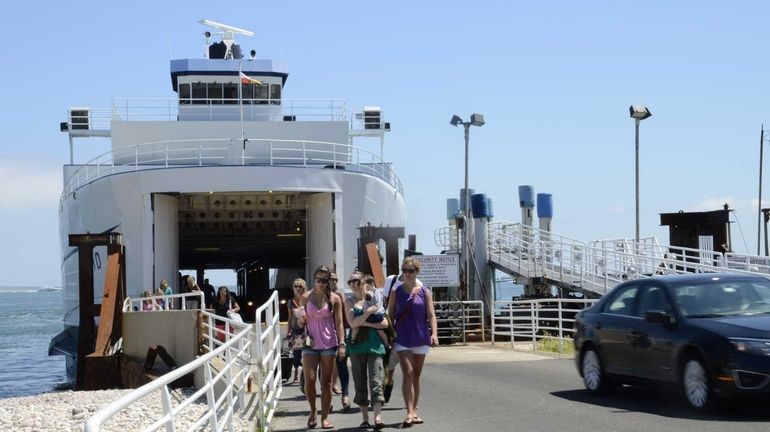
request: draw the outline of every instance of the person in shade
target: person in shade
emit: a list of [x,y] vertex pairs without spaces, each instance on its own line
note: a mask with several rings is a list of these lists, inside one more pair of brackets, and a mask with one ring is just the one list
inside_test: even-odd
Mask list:
[[398,355],[403,375],[402,384],[402,391],[407,413],[402,425],[403,428],[410,427],[414,424],[420,424],[424,422],[417,412],[417,407],[421,391],[421,384],[420,379],[425,359],[430,347],[438,344],[436,316],[430,291],[416,280],[420,269],[420,263],[413,257],[407,257],[402,261],[401,271],[405,282],[389,294],[388,314],[393,320],[396,333],[393,350]]
[[345,355],[346,345],[344,341],[344,333],[342,315],[343,304],[339,297],[332,294],[329,283],[331,271],[328,267],[321,265],[314,271],[314,289],[302,295],[300,306],[305,308],[305,317],[297,317],[298,324],[305,327],[307,333],[312,339],[312,346],[303,349],[302,363],[305,380],[305,392],[310,408],[310,412],[307,423],[308,428],[317,427],[316,395],[316,386],[317,372],[320,364],[321,410],[321,424],[324,429],[334,428],[328,418],[331,406],[332,391],[332,369],[336,367],[335,357]]
[[370,317],[377,314],[381,306],[367,303],[366,298],[374,295],[374,284],[365,284],[366,276],[359,272],[353,272],[348,280],[348,284],[352,293],[346,298],[345,309],[351,328],[356,330],[360,333],[368,333],[365,338],[361,338],[357,341],[351,339],[349,350],[353,374],[355,391],[354,401],[359,407],[363,420],[358,429],[367,429],[372,427],[369,421],[368,408],[371,403],[374,416],[374,429],[379,430],[385,427],[381,414],[384,397],[383,391],[384,371],[383,359],[386,349],[385,344],[377,333],[388,327],[388,322],[382,314],[378,323],[369,322]]
[[[306,282],[302,278],[298,278],[293,281],[292,287],[293,291],[293,297],[290,301],[288,309],[289,335],[290,339],[303,333],[304,329],[298,325],[297,320],[298,316],[304,316],[305,310],[300,305],[302,296],[307,290]],[[291,347],[293,355],[293,362],[294,372],[292,384],[296,384],[300,382],[300,373],[302,362],[302,348]]]

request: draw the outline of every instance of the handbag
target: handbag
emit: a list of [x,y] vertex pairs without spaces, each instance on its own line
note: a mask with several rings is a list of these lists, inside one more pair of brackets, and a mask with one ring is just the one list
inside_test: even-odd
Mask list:
[[231,310],[227,310],[227,315],[228,319],[237,323],[243,324],[243,322],[242,318],[240,314]]

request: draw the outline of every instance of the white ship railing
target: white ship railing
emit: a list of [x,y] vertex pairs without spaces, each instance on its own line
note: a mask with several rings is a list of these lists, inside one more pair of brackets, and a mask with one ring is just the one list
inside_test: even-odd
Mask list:
[[[176,310],[201,309],[205,308],[204,301],[204,294],[201,290],[197,292],[192,292],[179,294],[165,295],[154,295],[147,297],[142,297],[136,298],[128,297],[124,300],[123,307],[124,312],[134,311],[139,312],[145,312],[167,310]],[[147,309],[144,304],[148,305]]]
[[[109,131],[113,121],[142,121],[177,122],[180,116],[180,106],[184,112],[184,121],[203,121],[232,120],[233,115],[240,116],[241,106],[236,99],[214,98],[190,99],[184,100],[191,103],[179,104],[179,99],[171,98],[117,98],[112,100],[112,106],[108,108],[70,108],[67,115],[74,130],[83,125],[88,125],[88,130]],[[242,106],[244,121],[283,121],[286,116],[293,121],[347,121],[352,130],[372,127],[374,123],[379,123],[380,128],[384,128],[383,113],[380,109],[374,115],[362,108],[348,108],[344,99],[254,99],[244,98]]]
[[438,331],[438,338],[441,344],[449,344],[457,342],[467,343],[467,335],[478,335],[482,337],[482,343],[485,339],[484,306],[483,301],[453,301],[434,301]]
[[272,166],[314,168],[320,169],[331,168],[371,175],[384,181],[403,194],[403,187],[390,164],[384,163],[378,155],[365,149],[345,144],[316,141],[255,139],[247,139],[245,143],[239,139],[200,139],[196,140],[170,140],[150,142],[113,150],[97,156],[75,170],[65,183],[62,199],[81,187],[106,176],[126,172],[195,166]]
[[[246,394],[250,379],[257,382],[258,412],[256,420],[258,430],[268,431],[281,393],[280,326],[278,319],[278,295],[275,291],[268,301],[257,310],[255,325],[241,323],[201,310],[204,346],[206,353],[189,363],[182,366],[127,394],[97,411],[85,424],[85,432],[101,431],[106,424],[123,410],[131,410],[134,403],[160,392],[162,404],[162,416],[156,419],[148,418],[148,426],[136,426],[133,430],[152,431],[162,428],[168,431],[176,431],[178,427],[187,426],[186,431],[209,430],[216,431],[233,430],[237,414],[247,408]],[[184,376],[195,372],[203,374],[204,384],[191,395],[179,400],[173,399],[170,384]],[[205,399],[206,410],[195,419],[185,418],[193,404],[198,404]],[[218,328],[215,322],[224,322],[223,328]]]
[[[626,280],[657,275],[683,273],[733,272],[766,275],[770,274],[770,258],[766,257],[726,253],[659,244],[655,238],[642,239],[637,243],[630,239],[617,239],[586,242],[518,223],[504,222],[488,223],[487,255],[489,263],[508,274],[530,278],[544,278],[553,283],[591,293],[602,295],[618,284]],[[457,234],[455,227],[441,227],[434,233],[436,244],[441,247],[450,247]]]

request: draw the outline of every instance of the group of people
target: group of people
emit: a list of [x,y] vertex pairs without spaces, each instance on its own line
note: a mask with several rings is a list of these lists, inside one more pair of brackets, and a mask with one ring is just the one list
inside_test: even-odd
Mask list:
[[[337,288],[338,276],[326,266],[317,267],[313,276],[313,288],[308,291],[304,280],[296,279],[293,284],[294,295],[289,308],[290,337],[294,348],[294,382],[302,385],[310,407],[307,423],[308,428],[317,427],[316,383],[320,381],[321,397],[321,427],[327,429],[334,428],[329,419],[335,375],[339,376],[344,411],[351,406],[347,396],[348,378],[347,362],[350,358],[355,392],[353,401],[359,408],[363,420],[358,428],[380,430],[386,426],[382,418],[382,406],[390,399],[389,384],[392,390],[392,375],[396,363],[400,363],[403,375],[402,392],[407,415],[400,426],[404,428],[425,422],[417,412],[421,389],[420,378],[424,362],[430,347],[438,344],[436,318],[430,291],[417,278],[421,264],[411,256],[402,261],[401,275],[390,276],[384,287],[376,288],[373,277],[354,270],[347,281],[350,293],[344,296]],[[373,410],[373,425],[369,421],[369,405]],[[304,380],[298,380],[298,370],[301,365]]]

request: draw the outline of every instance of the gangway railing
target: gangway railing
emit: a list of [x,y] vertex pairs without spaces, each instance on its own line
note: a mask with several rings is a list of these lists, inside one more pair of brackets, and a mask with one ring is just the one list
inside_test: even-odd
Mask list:
[[[204,430],[221,431],[234,429],[237,415],[248,408],[246,394],[252,382],[256,382],[258,399],[256,421],[258,430],[269,431],[281,391],[280,333],[278,292],[274,292],[270,299],[257,310],[254,325],[228,319],[204,310],[199,311],[201,319],[202,354],[194,360],[140,387],[103,407],[87,420],[84,431],[91,432],[101,431],[106,424],[125,410],[131,410],[133,404],[159,393],[162,404],[162,415],[158,418],[147,418],[148,426],[136,425],[136,430],[151,431],[162,429],[169,431],[184,430],[191,431]],[[203,376],[203,384],[186,398],[172,392],[171,384],[186,375],[195,373]],[[133,303],[135,299],[127,299],[123,308],[133,314]],[[200,411],[201,400],[205,408],[201,414],[191,420],[189,416]],[[199,297],[200,293],[187,293],[178,297]],[[155,310],[148,313],[162,313],[162,310]],[[145,297],[137,300],[144,301],[153,298]]]
[[482,342],[485,341],[485,336],[484,305],[482,301],[463,301],[452,300],[448,301],[434,301],[434,307],[436,314],[437,322],[438,338],[440,344],[451,344],[460,341],[464,344],[467,344],[468,336],[473,334],[481,336]]
[[[735,272],[766,275],[770,274],[770,258],[681,247],[660,244],[654,237],[641,239],[638,243],[631,239],[611,239],[586,242],[519,223],[503,222],[495,222],[487,224],[488,234],[487,253],[489,264],[508,274],[530,278],[544,278],[552,283],[601,296],[618,284],[626,280],[665,274],[687,273]],[[437,246],[449,247],[453,239],[458,237],[455,227],[442,227],[434,233]]]

